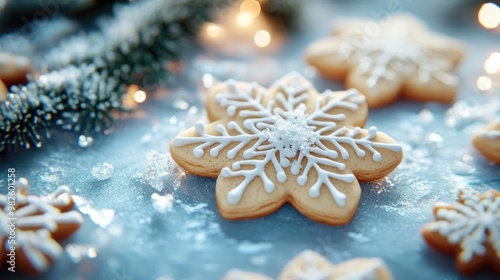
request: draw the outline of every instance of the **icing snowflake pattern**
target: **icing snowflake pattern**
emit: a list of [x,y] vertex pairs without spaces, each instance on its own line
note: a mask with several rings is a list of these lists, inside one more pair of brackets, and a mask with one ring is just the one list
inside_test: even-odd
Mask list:
[[[361,73],[368,75],[367,85],[374,88],[381,79],[392,81],[401,73],[405,75],[411,75],[416,74],[421,82],[428,83],[433,77],[446,84],[451,85],[458,85],[457,77],[449,73],[449,69],[453,69],[453,63],[438,51],[425,49],[424,46],[410,36],[409,31],[403,28],[399,25],[388,25],[387,28],[383,29],[378,36],[374,36],[360,35],[347,38],[348,47],[344,47],[338,50],[332,50],[332,52],[340,52],[343,57],[352,57],[359,65]],[[363,42],[361,45],[357,42]]]
[[[269,176],[269,171],[266,166],[271,165],[279,184],[288,180],[285,169],[289,168],[290,173],[297,176],[297,185],[304,186],[308,180],[308,174],[312,169],[318,174],[317,179],[309,189],[309,195],[314,198],[319,197],[321,186],[326,186],[334,200],[340,206],[344,206],[346,196],[335,187],[334,180],[350,183],[356,180],[353,174],[342,172],[334,172],[324,167],[332,167],[341,171],[346,170],[346,164],[341,161],[354,157],[365,157],[369,152],[374,163],[383,160],[379,149],[387,149],[397,153],[401,152],[401,147],[396,144],[372,142],[377,133],[376,127],[370,127],[365,135],[361,133],[362,129],[336,125],[340,121],[346,121],[345,113],[329,113],[334,108],[355,112],[364,101],[364,97],[356,90],[349,90],[333,96],[331,91],[324,92],[327,102],[323,106],[321,100],[315,100],[314,110],[307,115],[305,105],[312,97],[309,91],[312,85],[295,72],[272,85],[279,88],[275,98],[264,105],[265,90],[254,84],[245,89],[238,87],[235,81],[227,81],[227,89],[217,94],[216,99],[219,105],[226,110],[228,116],[242,119],[240,123],[233,120],[228,122],[226,126],[220,123],[216,128],[218,134],[210,134],[205,131],[204,125],[200,122],[196,124],[195,129],[199,137],[178,137],[174,139],[174,146],[183,146],[200,142],[193,150],[193,156],[200,158],[208,151],[211,157],[217,157],[222,149],[230,145],[236,145],[226,152],[227,159],[233,159],[239,152],[243,152],[243,160],[233,162],[230,167],[226,167],[221,170],[221,176],[228,178],[241,176],[244,180],[227,194],[227,201],[232,204],[238,204],[249,183],[256,178],[260,178],[266,191],[271,194],[275,189],[275,185]],[[355,154],[350,154],[343,145],[347,145],[354,150]]]
[[345,80],[348,87],[354,87],[359,89],[367,96],[369,107],[375,107],[385,105],[396,99],[399,94],[415,100],[450,102],[455,98],[458,84],[458,79],[453,71],[464,55],[464,50],[460,43],[448,38],[429,32],[424,23],[409,15],[392,15],[378,22],[353,19],[337,23],[334,29],[333,36],[313,42],[306,50],[306,56],[308,63],[317,68],[319,72],[328,77]]
[[481,195],[469,188],[460,191],[459,196],[459,202],[452,205],[436,205],[435,214],[437,221],[431,223],[424,226],[424,228],[432,232],[438,233],[443,237],[451,244],[459,244],[460,248],[457,260],[462,263],[466,263],[471,262],[473,258],[479,258],[486,257],[488,248],[492,248],[492,253],[500,260],[500,192],[494,191],[489,191]]
[[69,211],[73,203],[69,193],[69,188],[65,186],[61,186],[54,192],[46,196],[39,197],[27,194],[27,185],[20,185],[15,195],[15,209],[10,196],[0,194],[0,240],[3,247],[2,250],[10,250],[9,239],[12,235],[11,228],[5,226],[15,224],[16,232],[15,236],[16,251],[16,255],[23,254],[29,263],[25,264],[18,264],[21,271],[26,272],[32,271],[37,272],[42,272],[47,270],[50,266],[51,262],[57,258],[63,253],[63,249],[56,240],[63,238],[75,231],[83,221],[82,215],[76,211]]
[[[324,257],[312,251],[306,250],[288,262],[281,272],[277,279],[282,280],[393,280],[392,275],[383,260],[376,258],[359,258],[348,260],[337,265],[331,263]],[[226,274],[223,280],[259,279],[270,279],[263,275],[242,271],[234,272],[234,270]]]

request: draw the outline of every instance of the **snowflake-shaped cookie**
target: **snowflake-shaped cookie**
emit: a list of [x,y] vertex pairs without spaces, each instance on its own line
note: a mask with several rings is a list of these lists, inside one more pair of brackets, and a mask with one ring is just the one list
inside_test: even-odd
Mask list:
[[488,191],[481,195],[469,188],[460,191],[458,198],[458,203],[450,205],[442,203],[435,205],[433,210],[437,221],[424,225],[422,232],[424,238],[430,246],[445,253],[456,255],[457,268],[461,272],[467,274],[473,273],[482,266],[487,264],[500,272],[500,192],[493,190]]
[[54,192],[46,196],[39,197],[27,194],[27,185],[20,185],[16,191],[9,191],[8,195],[0,194],[0,237],[2,266],[6,264],[11,255],[15,254],[15,271],[33,274],[43,272],[49,269],[52,262],[62,254],[63,250],[57,241],[65,238],[78,229],[83,221],[83,217],[79,212],[72,210],[73,204],[69,188],[65,186],[61,186]]
[[500,119],[489,123],[483,128],[474,134],[473,139],[473,144],[484,156],[493,161],[500,164]]
[[335,26],[332,37],[314,42],[306,49],[306,58],[309,64],[317,68],[322,75],[336,79],[345,79],[347,87],[357,88],[366,96],[369,107],[376,107],[386,105],[397,99],[400,94],[408,98],[420,101],[452,102],[457,94],[458,79],[452,72],[464,56],[464,50],[460,43],[448,38],[429,32],[423,23],[411,15],[403,14],[389,16],[380,22],[354,19],[347,19]]
[[[376,280],[388,280],[392,279],[392,275],[390,271],[382,260],[377,258],[359,258],[346,261],[338,265],[331,264],[327,259],[312,251],[305,250],[289,262],[280,274],[277,279],[282,280],[336,280],[340,279],[351,280],[361,280],[365,279]],[[272,279],[266,276],[254,273],[237,270],[230,270],[223,278],[223,280],[265,280]]]
[[223,217],[230,219],[238,219],[258,217],[272,213],[287,202],[312,219],[329,224],[343,224],[349,221],[354,214],[360,198],[359,180],[366,181],[382,178],[394,169],[402,159],[401,147],[393,140],[373,127],[365,129],[356,126],[364,125],[367,115],[367,108],[364,97],[356,90],[337,92],[327,91],[319,95],[309,82],[297,73],[292,73],[276,82],[267,90],[256,84],[242,83],[230,81],[218,85],[209,91],[206,108],[212,123],[205,125],[200,123],[176,137],[171,143],[171,153],[174,160],[181,166],[192,173],[204,176],[217,177],[216,196],[219,209]]

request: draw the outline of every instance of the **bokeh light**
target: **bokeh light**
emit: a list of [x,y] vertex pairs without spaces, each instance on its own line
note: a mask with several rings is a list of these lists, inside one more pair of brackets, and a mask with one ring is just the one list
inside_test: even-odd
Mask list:
[[206,26],[206,32],[209,37],[216,38],[220,36],[222,32],[222,28],[220,25],[213,23],[207,23]]
[[140,90],[139,90],[134,93],[134,100],[138,103],[143,103],[146,99],[146,93],[144,91]]
[[477,83],[476,84],[478,89],[482,91],[486,91],[492,88],[492,82],[490,78],[486,76],[481,76],[477,79]]
[[255,18],[256,17],[260,14],[261,10],[261,7],[259,2],[255,0],[244,0],[240,5],[240,12],[243,13],[248,13]]
[[257,46],[262,48],[267,46],[270,44],[271,40],[271,36],[269,32],[265,30],[260,30],[255,33],[254,38],[255,43]]
[[496,52],[492,52],[486,60],[483,66],[486,73],[490,74],[494,74],[498,72],[500,69],[500,53]]
[[480,24],[487,29],[492,29],[497,27],[500,23],[500,7],[493,3],[486,3],[481,6],[481,7],[478,13],[478,19]]
[[237,25],[242,28],[249,27],[252,23],[254,19],[254,18],[251,13],[245,12],[241,12],[243,13],[238,13],[236,20]]

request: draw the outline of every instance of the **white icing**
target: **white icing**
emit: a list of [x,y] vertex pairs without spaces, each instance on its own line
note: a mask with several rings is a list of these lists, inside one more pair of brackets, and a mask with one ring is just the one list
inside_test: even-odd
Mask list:
[[35,231],[19,231],[17,235],[17,244],[24,253],[29,262],[37,272],[45,272],[50,266],[51,261],[59,257],[63,251],[61,247],[57,242],[53,240],[48,230],[42,229]]
[[322,55],[340,54],[344,59],[349,60],[352,65],[358,66],[361,73],[368,75],[367,84],[370,87],[374,87],[382,79],[389,81],[395,80],[399,76],[404,75],[408,77],[416,74],[422,83],[426,83],[430,82],[432,77],[445,84],[452,85],[456,85],[458,82],[457,78],[449,72],[453,67],[453,63],[451,59],[446,56],[445,49],[434,49],[425,46],[426,42],[414,35],[415,32],[408,32],[405,24],[400,22],[392,24],[383,22],[379,25],[383,27],[378,34],[356,33],[341,39],[345,41],[330,52],[318,54]]
[[469,262],[475,255],[482,256],[487,252],[486,243],[490,244],[495,252],[497,257],[500,258],[500,197],[495,197],[491,194],[483,198],[477,193],[471,189],[463,189],[460,194],[463,203],[454,204],[452,209],[439,209],[436,214],[438,221],[429,224],[428,228],[433,231],[437,231],[443,236],[452,244],[459,244],[462,250],[458,257],[461,262]]
[[[195,131],[200,135],[196,137],[178,137],[174,139],[174,146],[182,146],[199,143],[193,150],[193,155],[198,158],[202,157],[209,146],[209,156],[215,157],[228,145],[236,143],[237,145],[226,153],[227,159],[232,159],[242,150],[244,159],[233,163],[230,167],[222,168],[221,175],[225,177],[244,177],[241,183],[228,193],[227,201],[232,204],[238,204],[245,190],[252,180],[258,177],[262,180],[265,190],[270,194],[276,187],[266,172],[266,166],[270,165],[276,173],[278,182],[283,183],[288,179],[284,168],[290,168],[290,172],[297,176],[297,183],[302,186],[308,182],[308,175],[312,168],[318,175],[316,182],[310,182],[309,195],[314,198],[319,196],[321,186],[325,185],[336,203],[341,206],[345,205],[346,196],[335,188],[332,179],[348,183],[354,182],[356,177],[352,174],[337,173],[324,168],[329,167],[343,171],[347,166],[337,160],[339,156],[346,161],[351,156],[343,145],[351,147],[355,152],[357,157],[364,157],[367,152],[372,153],[372,161],[379,162],[383,159],[377,148],[386,149],[395,152],[401,152],[401,147],[396,144],[379,143],[371,141],[377,134],[376,127],[370,127],[366,136],[361,137],[362,128],[349,129],[345,127],[337,127],[337,122],[347,119],[344,113],[332,114],[328,112],[335,108],[356,111],[365,100],[362,94],[355,90],[349,90],[333,97],[331,91],[326,91],[326,104],[322,105],[320,99],[316,100],[314,111],[309,114],[305,112],[304,102],[311,98],[308,91],[312,86],[298,74],[293,73],[272,85],[280,90],[275,99],[264,106],[262,102],[264,91],[254,84],[246,91],[236,86],[233,80],[226,82],[227,90],[217,95],[217,101],[231,117],[237,113],[243,121],[243,128],[236,121],[230,121],[226,126],[219,124],[216,128],[218,135],[205,133],[204,125],[200,122],[196,124]],[[334,149],[328,149],[328,144],[333,145]],[[227,130],[232,130],[231,135]]]
[[[21,249],[35,270],[42,272],[49,268],[51,260],[56,259],[62,252],[62,248],[50,235],[58,230],[58,225],[71,224],[81,224],[83,221],[83,216],[77,211],[62,212],[56,207],[67,206],[71,204],[71,199],[69,195],[70,189],[65,186],[60,187],[54,192],[46,196],[37,197],[27,194],[27,185],[23,185],[18,187],[16,194],[16,206],[21,207],[15,210],[16,226],[16,250]],[[0,238],[8,236],[10,232],[6,225],[9,216],[8,205],[8,196],[0,194]],[[8,247],[7,242],[3,246]]]
[[316,260],[313,253],[309,251],[305,251],[300,256],[304,261],[305,266],[300,269],[293,270],[293,274],[294,280],[325,280],[329,279],[330,273],[329,269],[320,269]]
[[350,271],[346,274],[338,277],[338,280],[375,280],[379,279],[378,271],[384,267],[385,265],[383,261],[375,258],[376,259],[370,259],[370,264],[365,266],[357,267],[356,270],[352,270]]
[[500,130],[492,130],[488,131],[485,131],[481,134],[482,138],[487,139],[493,139],[500,138]]

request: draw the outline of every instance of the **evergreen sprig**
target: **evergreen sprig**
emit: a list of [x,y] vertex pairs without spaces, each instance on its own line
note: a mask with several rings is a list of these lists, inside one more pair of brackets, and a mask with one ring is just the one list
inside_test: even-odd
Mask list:
[[[12,88],[7,100],[0,105],[0,153],[15,151],[19,147],[27,148],[41,146],[42,137],[48,137],[48,128],[54,124],[64,129],[87,132],[94,131],[102,131],[110,127],[113,121],[112,113],[126,110],[121,101],[127,85],[134,84],[149,86],[162,80],[170,74],[167,63],[179,59],[186,42],[196,34],[203,23],[212,20],[217,10],[226,6],[236,0],[145,0],[125,5],[115,6],[113,17],[100,20],[96,31],[71,37],[55,48],[44,57],[42,74],[24,86]],[[298,7],[296,0],[291,4],[286,0],[269,0],[262,8],[288,22],[287,16],[295,17]]]
[[102,131],[111,125],[113,112],[126,110],[121,103],[125,85],[138,82],[150,72],[156,81],[169,74],[166,62],[179,58],[183,43],[195,34],[203,22],[210,20],[215,10],[229,4],[231,0],[198,0],[194,1],[184,0],[152,0],[135,3],[117,8],[112,19],[103,20],[98,31],[76,36],[55,49],[45,57],[46,71],[36,79],[21,87],[12,87],[7,100],[1,104],[0,125],[0,153],[14,151],[18,148],[41,147],[42,136],[48,137],[48,127],[54,123],[65,129],[80,131]]

